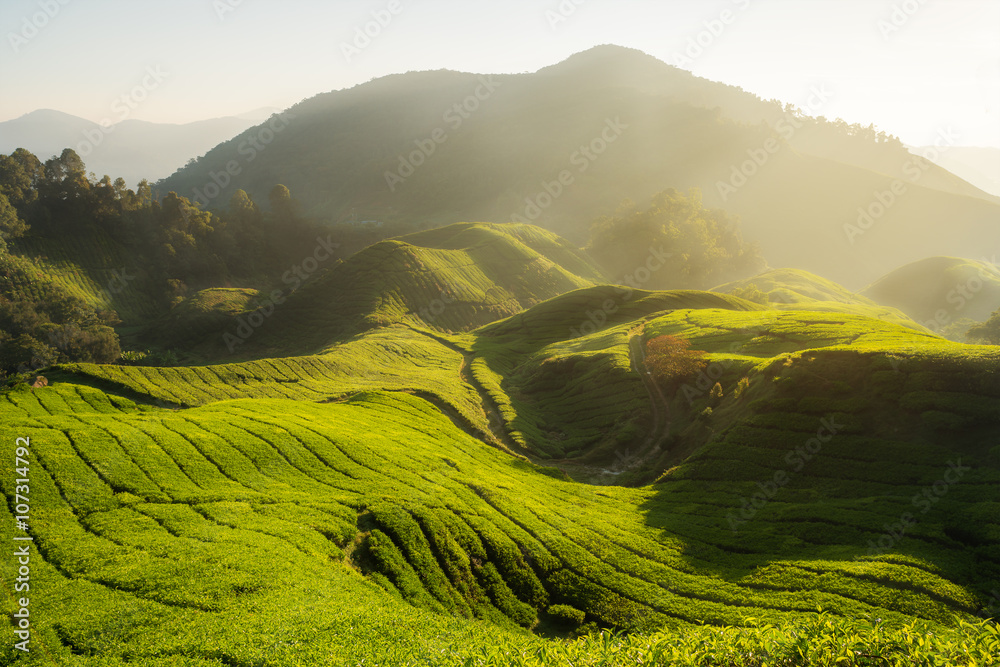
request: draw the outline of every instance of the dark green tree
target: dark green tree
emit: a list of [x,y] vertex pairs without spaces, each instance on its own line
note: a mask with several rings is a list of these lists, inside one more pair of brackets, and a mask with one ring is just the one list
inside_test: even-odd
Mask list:
[[969,342],[973,342],[990,345],[1000,345],[1000,310],[997,310],[988,321],[973,327],[968,330],[966,337]]
[[10,203],[6,195],[0,192],[0,243],[17,238],[25,234],[28,230],[28,226],[24,221],[19,218],[17,209]]

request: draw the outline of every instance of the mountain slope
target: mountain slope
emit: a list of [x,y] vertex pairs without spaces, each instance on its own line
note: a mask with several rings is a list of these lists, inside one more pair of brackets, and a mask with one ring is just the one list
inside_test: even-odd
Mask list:
[[[238,187],[260,200],[277,181],[287,184],[314,214],[336,221],[348,220],[355,212],[363,219],[443,224],[462,220],[537,221],[581,245],[594,218],[611,214],[625,197],[641,203],[667,187],[702,189],[706,204],[742,215],[745,237],[762,243],[765,257],[774,265],[803,268],[858,289],[898,265],[939,252],[968,256],[979,244],[1000,241],[998,200],[892,142],[838,124],[815,121],[731,87],[700,80],[638,52],[605,46],[534,74],[489,76],[440,71],[389,76],[348,90],[319,95],[289,110],[293,118],[251,162],[240,157],[239,149],[261,126],[217,147],[198,164],[183,169],[157,186],[192,197],[233,159],[241,170],[210,204],[219,205]],[[896,179],[908,191],[858,235],[850,229]],[[949,234],[940,232],[947,219]]]

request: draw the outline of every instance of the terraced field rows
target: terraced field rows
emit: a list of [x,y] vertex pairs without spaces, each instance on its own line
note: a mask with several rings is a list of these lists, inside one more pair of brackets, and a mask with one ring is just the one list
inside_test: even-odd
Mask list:
[[[642,489],[588,486],[551,479],[528,464],[484,447],[457,429],[429,403],[403,394],[368,393],[334,405],[267,399],[227,401],[185,411],[139,410],[128,405],[88,411],[82,399],[97,392],[62,384],[5,402],[2,441],[12,443],[14,435],[31,437],[35,504],[31,533],[45,562],[44,586],[96,585],[100,605],[142,607],[167,620],[157,627],[132,628],[117,647],[87,630],[93,614],[74,619],[46,594],[38,614],[51,651],[82,654],[99,648],[113,655],[143,655],[155,644],[167,643],[206,660],[216,655],[241,665],[238,632],[215,637],[217,648],[196,637],[170,638],[169,628],[188,622],[260,632],[245,611],[266,608],[312,587],[319,594],[356,569],[388,593],[422,608],[498,623],[509,630],[554,622],[545,611],[554,603],[585,610],[587,620],[605,626],[651,630],[701,623],[741,624],[748,615],[784,624],[819,606],[839,614],[904,620],[906,614],[949,624],[953,615],[978,611],[983,601],[962,579],[977,559],[941,541],[923,543],[946,521],[947,504],[926,518],[908,560],[866,556],[865,544],[898,509],[898,505],[871,503],[808,484],[794,484],[755,519],[747,537],[733,538],[715,507],[737,506],[752,484],[735,482],[712,492],[713,458],[697,457],[668,484]],[[798,496],[819,494],[840,513],[841,523],[859,538],[857,544],[808,542],[810,521],[797,527],[792,517],[805,509]],[[962,482],[973,486],[995,483],[996,469],[976,469]],[[905,497],[935,475],[931,463],[898,495]],[[800,539],[795,560],[780,556],[787,542]],[[934,572],[920,559],[959,565]],[[962,454],[928,447],[925,458]],[[815,467],[819,472],[836,463],[836,450]]]
[[144,321],[156,315],[155,303],[149,299],[142,286],[144,273],[110,236],[94,233],[70,240],[25,238],[18,241],[17,246],[20,251],[40,258],[36,263],[40,277],[52,282],[98,310],[114,310],[125,323],[134,323]]

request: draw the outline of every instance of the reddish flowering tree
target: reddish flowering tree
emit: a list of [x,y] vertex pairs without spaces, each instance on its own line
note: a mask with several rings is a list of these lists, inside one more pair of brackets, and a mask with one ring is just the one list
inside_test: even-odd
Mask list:
[[646,365],[656,380],[666,387],[670,388],[695,375],[705,368],[707,364],[704,351],[690,349],[690,341],[670,335],[663,335],[649,340],[646,344]]

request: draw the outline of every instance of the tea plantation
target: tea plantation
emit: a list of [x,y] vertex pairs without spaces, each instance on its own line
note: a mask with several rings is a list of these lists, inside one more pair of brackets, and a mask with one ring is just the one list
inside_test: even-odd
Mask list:
[[[721,294],[584,287],[497,322],[459,335],[409,319],[325,346],[311,355],[178,369],[70,364],[47,371],[51,386],[33,390],[23,386],[0,397],[3,465],[14,466],[18,438],[29,438],[30,513],[27,532],[15,531],[19,488],[13,475],[3,474],[0,538],[32,537],[30,592],[18,593],[10,559],[3,565],[5,637],[13,638],[19,596],[30,594],[31,653],[0,644],[0,663],[32,665],[185,665],[990,665],[998,663],[1000,582],[1000,351],[960,345],[902,325],[851,313],[775,310]],[[706,355],[703,373],[663,392],[645,379],[644,342],[661,335],[681,336]]]

